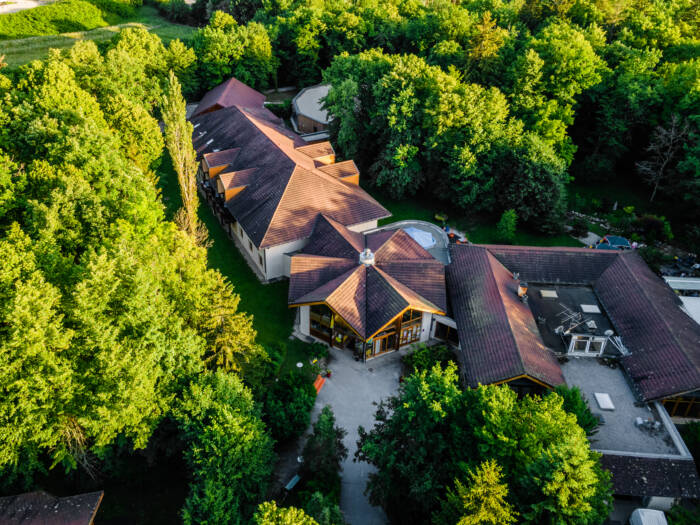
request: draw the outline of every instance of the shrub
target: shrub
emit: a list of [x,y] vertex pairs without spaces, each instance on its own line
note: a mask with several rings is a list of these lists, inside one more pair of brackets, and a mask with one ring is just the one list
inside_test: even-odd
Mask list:
[[654,272],[659,273],[662,265],[672,261],[672,257],[665,254],[660,250],[652,246],[645,246],[638,250],[639,255],[640,255]]
[[673,239],[673,235],[671,229],[670,224],[663,216],[645,215],[633,221],[632,226],[634,230],[642,234],[648,242],[664,241]]
[[306,488],[331,495],[337,501],[340,491],[340,476],[341,462],[347,458],[348,452],[343,440],[347,433],[345,430],[335,425],[335,417],[330,407],[325,405],[313,427],[313,432],[305,444],[303,451],[304,460],[301,469],[302,475],[306,480]]
[[517,215],[514,209],[511,209],[504,211],[497,226],[497,234],[500,241],[508,243],[512,243],[514,241],[515,237],[517,222]]
[[578,425],[590,436],[595,433],[599,423],[598,419],[591,411],[579,388],[575,386],[570,388],[564,385],[560,385],[554,389],[554,392],[563,398],[563,409],[568,412],[576,416]]
[[281,102],[272,104],[267,104],[266,107],[273,113],[280,118],[285,119],[289,119],[292,115],[292,111],[291,100],[286,100]]
[[276,502],[265,502],[259,505],[252,521],[253,525],[319,525],[314,519],[309,516],[302,510],[292,507],[277,507]]
[[330,496],[325,496],[320,492],[314,492],[310,497],[304,508],[307,514],[317,521],[319,525],[344,525],[345,523],[342,512],[340,510],[338,505],[334,502]]
[[571,233],[576,237],[583,237],[587,235],[588,231],[588,224],[584,219],[580,217],[576,217],[572,223],[572,228]]
[[83,0],[61,0],[55,3],[42,6],[32,9],[0,16],[0,40],[22,38],[33,36],[59,34],[59,33],[88,30],[109,25],[118,21],[113,15],[110,19],[98,6]]
[[305,375],[296,370],[283,376],[274,382],[268,391],[264,401],[264,418],[267,423],[274,438],[278,441],[284,441],[296,438],[304,432],[310,421],[310,413],[316,397],[316,391]]
[[455,360],[452,351],[446,346],[441,345],[429,347],[422,343],[413,353],[404,356],[402,360],[404,365],[406,366],[410,374],[432,369],[437,364],[444,366],[449,362]]

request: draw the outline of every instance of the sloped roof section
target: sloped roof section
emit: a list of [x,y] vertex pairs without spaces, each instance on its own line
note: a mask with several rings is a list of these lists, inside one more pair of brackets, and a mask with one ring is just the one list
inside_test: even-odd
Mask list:
[[266,97],[261,93],[232,77],[205,94],[193,114],[195,116],[211,111],[226,108],[233,106],[249,107],[251,108],[262,107]]
[[612,474],[613,493],[620,496],[634,496],[639,497],[652,496],[678,498],[700,498],[700,480],[694,461],[690,459],[681,459],[638,457],[627,455],[604,454],[601,459],[601,465]]
[[233,106],[196,117],[191,121],[198,127],[194,130],[193,142],[200,156],[212,153],[214,148],[224,151],[236,148],[240,150],[226,171],[240,171],[257,168],[254,176],[246,188],[226,203],[227,209],[240,224],[248,236],[258,248],[265,248],[309,237],[318,214],[323,214],[347,226],[391,216],[389,212],[357,185],[344,181],[317,168],[314,159],[305,153],[310,146],[298,136],[283,126],[280,120],[263,107],[255,109]]
[[622,359],[623,366],[645,400],[658,399],[695,390],[700,388],[700,326],[681,309],[682,303],[664,281],[654,274],[636,253],[628,252],[619,254],[615,261],[596,282],[594,288],[616,330],[632,354]]
[[555,358],[543,343],[531,312],[527,306],[516,298],[516,284],[511,274],[485,247],[470,245],[450,245],[452,262],[448,267],[447,278],[455,320],[457,324],[465,373],[468,384],[472,386],[500,382],[523,375],[527,375],[548,385],[555,386],[564,383],[562,372]]
[[484,245],[494,257],[510,271],[519,274],[520,279],[531,282],[554,284],[590,284],[602,274],[605,270],[616,258],[620,251],[605,252],[582,248],[515,246]]
[[347,160],[332,164],[326,165],[318,167],[321,171],[337,178],[343,178],[360,174],[358,168],[353,160]]
[[[443,265],[424,250],[409,236],[402,232],[390,231],[390,235],[358,234],[349,230],[340,223],[322,215],[317,221],[309,242],[302,252],[292,257],[289,297],[289,305],[324,302],[344,319],[361,338],[368,339],[407,308],[442,313],[446,311],[445,277]],[[359,254],[369,245],[369,239],[384,241],[376,252],[374,265],[360,264]]]
[[[648,401],[700,390],[700,327],[682,310],[680,301],[673,291],[651,271],[638,254],[630,251],[610,251],[570,248],[542,248],[538,247],[454,245],[450,247],[453,261],[448,270],[448,281],[452,303],[471,382],[499,382],[501,376],[520,370],[519,357],[527,374],[550,384],[556,379],[558,366],[556,361],[540,359],[542,352],[536,351],[541,341],[530,310],[515,298],[515,281],[507,276],[517,272],[521,280],[543,284],[566,284],[592,286],[605,312],[630,354],[622,358],[622,364],[642,399]],[[514,343],[503,334],[513,334]]]
[[0,522],[4,525],[91,525],[103,497],[103,491],[94,492],[65,497],[55,497],[43,491],[34,492],[0,498]]

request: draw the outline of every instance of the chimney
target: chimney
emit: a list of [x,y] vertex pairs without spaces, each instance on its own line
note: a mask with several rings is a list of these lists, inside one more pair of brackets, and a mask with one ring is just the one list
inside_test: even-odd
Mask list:
[[528,285],[525,281],[520,281],[518,286],[517,293],[518,297],[524,302],[528,301],[527,300],[527,295]]
[[359,255],[359,260],[360,264],[364,264],[366,266],[370,266],[374,265],[374,254],[369,248],[365,248]]

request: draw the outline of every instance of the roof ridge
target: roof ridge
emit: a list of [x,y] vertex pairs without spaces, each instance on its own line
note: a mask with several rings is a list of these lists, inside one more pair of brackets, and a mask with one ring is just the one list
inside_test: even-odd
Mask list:
[[[279,150],[297,166],[299,165],[284,148],[282,148],[275,143],[273,139],[269,137],[269,135],[262,130],[258,124],[260,119],[250,113],[243,106],[233,105],[238,111],[240,111],[243,116],[254,124],[253,126],[257,132],[266,138],[273,146]],[[286,138],[293,141],[293,139],[291,139],[282,133],[279,133]],[[297,146],[293,146],[293,150],[297,151],[296,150]]]
[[527,369],[521,353],[521,348],[513,331],[513,326],[503,301],[503,295],[500,287],[494,273],[493,262],[499,265],[508,273],[513,274],[510,270],[499,261],[489,250],[485,248],[490,271],[489,275],[496,287],[500,299],[498,302],[498,306],[503,312],[508,323],[510,337],[514,343],[516,349],[517,357],[521,365],[523,373],[527,373]]
[[[661,314],[657,307],[656,302],[648,295],[646,288],[629,265],[626,258],[628,254],[620,253],[616,259],[616,261],[619,259],[631,275],[637,285],[637,288],[641,290],[643,294],[652,307],[656,315],[660,318],[668,332],[679,347],[680,347],[685,358],[691,365],[695,366],[693,362],[689,357],[684,346],[678,338],[674,330],[669,325],[666,317]],[[600,275],[602,276],[610,267],[610,266]],[[656,278],[658,277],[652,271],[652,275]],[[632,255],[639,257],[636,253]],[[686,316],[685,312],[681,312]],[[663,284],[668,287],[666,283]]]
[[[332,279],[323,283],[323,284],[309,291],[302,296],[293,301],[292,303],[300,303],[306,297],[316,292],[322,288],[337,280],[338,280],[342,277],[338,285],[334,287],[333,291],[329,294],[322,300],[327,303],[330,299],[358,268],[354,267],[349,269]],[[345,259],[339,259],[342,260],[347,260]]]
[[401,289],[405,288],[417,296],[429,306],[434,308],[434,310],[445,313],[442,309],[429,300],[424,297],[419,293],[399,281],[388,273],[377,266],[375,266],[375,270],[384,278],[387,283],[395,289],[410,306],[412,306],[410,299],[406,297],[405,292]]
[[271,216],[264,234],[259,244],[261,247],[265,242],[265,240],[270,230],[270,226],[271,226],[280,208],[280,205],[291,184],[293,178],[299,169],[305,169],[296,164],[295,164],[295,166],[287,180],[285,184],[284,189],[278,200],[273,212]]
[[338,233],[353,248],[358,252],[358,256],[364,249],[364,245],[358,249],[358,248],[355,244],[355,239],[354,239],[346,234],[351,233],[358,233],[364,240],[364,236],[358,232],[353,232],[343,224],[329,216],[324,213],[320,213],[320,216],[324,218]]

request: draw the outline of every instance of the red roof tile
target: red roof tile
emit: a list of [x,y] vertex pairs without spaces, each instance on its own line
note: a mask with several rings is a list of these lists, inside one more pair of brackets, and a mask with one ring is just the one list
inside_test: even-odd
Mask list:
[[[289,305],[323,301],[341,316],[362,338],[367,339],[408,307],[423,311],[446,311],[446,302],[444,280],[444,266],[403,232],[390,232],[389,236],[373,234],[363,235],[352,232],[336,221],[321,215],[308,244],[299,255],[292,256],[289,298]],[[368,266],[360,264],[359,257],[371,238],[375,240],[382,238],[388,245],[386,250],[381,244],[375,256],[375,264]]]
[[197,116],[206,112],[223,108],[227,108],[235,105],[250,108],[262,107],[266,96],[251,88],[233,77],[217,86],[204,95],[192,116]]
[[465,376],[469,385],[488,384],[508,380],[522,375],[526,375],[553,387],[564,382],[562,372],[554,356],[543,343],[530,309],[517,298],[515,283],[511,273],[484,247],[472,245],[450,245],[452,261],[448,267],[447,276],[454,317],[457,324]]
[[262,249],[309,237],[318,214],[323,214],[348,226],[386,217],[391,214],[357,185],[341,180],[318,169],[313,159],[299,150],[308,146],[300,137],[282,126],[280,122],[265,109],[254,110],[234,106],[194,118],[193,122],[198,125],[194,135],[194,144],[200,154],[207,154],[213,148],[225,149],[240,148],[240,152],[227,171],[237,171],[253,168],[259,169],[248,187],[227,202],[226,207],[256,246]]
[[594,288],[605,310],[626,347],[630,350],[631,355],[622,358],[623,365],[645,400],[653,400],[700,389],[700,326],[681,309],[682,303],[664,281],[654,274],[636,253],[628,252],[619,254],[615,261],[596,282]]

